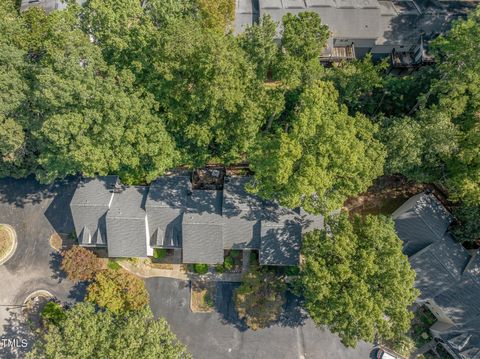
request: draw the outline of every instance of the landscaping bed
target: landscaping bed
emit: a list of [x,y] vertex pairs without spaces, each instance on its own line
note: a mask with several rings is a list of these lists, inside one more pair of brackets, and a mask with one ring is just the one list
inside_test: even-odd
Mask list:
[[215,282],[191,281],[191,298],[190,305],[192,312],[197,312],[204,313],[213,312],[215,307],[216,286]]
[[0,225],[0,262],[5,259],[10,255],[13,249],[14,251],[15,243],[15,234],[13,230],[10,226],[4,225]]
[[421,347],[432,340],[429,329],[436,321],[436,319],[432,313],[426,307],[422,306],[417,311],[413,320],[410,332],[410,336],[413,340],[417,349]]

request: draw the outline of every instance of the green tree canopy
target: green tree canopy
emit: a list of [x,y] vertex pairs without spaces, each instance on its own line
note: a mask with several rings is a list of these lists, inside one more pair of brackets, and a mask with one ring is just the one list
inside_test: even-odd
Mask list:
[[414,287],[415,272],[411,269],[407,258],[402,252],[402,244],[396,234],[392,219],[382,216],[354,217],[352,222],[345,212],[337,217],[327,219],[328,231],[316,231],[308,233],[304,238],[302,251],[305,261],[301,268],[301,281],[307,309],[315,323],[319,325],[328,325],[332,331],[338,333],[346,346],[354,346],[361,339],[372,343],[376,337],[385,340],[399,338],[408,330],[413,316],[408,309],[419,293]]
[[250,189],[264,197],[278,200],[282,204],[291,208],[302,206],[309,212],[326,213],[342,206],[347,197],[355,195],[366,190],[375,178],[382,174],[385,152],[383,146],[372,137],[378,129],[365,116],[358,114],[354,117],[348,115],[346,108],[338,105],[338,93],[330,82],[315,82],[301,93],[294,112],[288,117],[284,126],[276,128],[274,133],[261,134],[256,151],[250,157],[251,167],[255,172],[255,179]]
[[64,312],[66,316],[56,324],[52,323],[47,326],[46,330],[41,332],[31,352],[27,354],[27,358],[32,359],[42,358],[49,359],[65,358],[88,359],[100,358],[151,359],[186,359],[191,358],[184,345],[180,344],[164,319],[155,320],[150,310],[146,308],[137,312],[132,312],[127,315],[116,315],[109,311],[96,311],[95,306],[89,303],[81,303]]
[[114,313],[127,313],[125,312],[140,310],[148,305],[149,301],[149,296],[143,281],[137,277],[124,270],[114,270],[109,269],[99,272],[95,277],[95,281],[88,286],[88,292],[86,300],[93,303]]
[[235,290],[234,295],[235,306],[240,318],[244,320],[251,329],[255,330],[266,327],[278,320],[285,304],[285,296],[286,286],[282,278],[277,277],[275,273],[264,268],[253,265],[249,271],[243,276],[241,286]]

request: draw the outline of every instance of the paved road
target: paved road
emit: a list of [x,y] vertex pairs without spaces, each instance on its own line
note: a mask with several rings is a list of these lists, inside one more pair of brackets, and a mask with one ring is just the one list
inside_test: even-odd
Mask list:
[[245,359],[314,359],[352,359],[371,358],[372,346],[366,343],[359,343],[356,349],[347,349],[340,342],[339,338],[327,330],[321,330],[315,327],[311,320],[305,317],[299,310],[294,298],[289,298],[287,305],[287,313],[278,324],[264,330],[253,331],[246,328],[236,315],[231,298],[233,289],[238,284],[228,283],[218,283],[217,292],[217,301],[220,305],[214,313],[191,313],[189,306],[189,282],[166,278],[150,278],[145,281],[150,294],[152,309],[155,315],[165,317],[180,340],[185,343],[196,359],[238,358]]
[[[49,239],[55,228],[59,232],[68,233],[72,231],[72,227],[69,203],[75,187],[75,181],[60,182],[51,186],[43,186],[31,179],[22,180],[2,179],[0,183],[0,223],[6,223],[12,226],[17,234],[18,245],[14,254],[5,264],[0,266],[0,338],[24,338],[31,339],[24,328],[22,328],[17,319],[18,312],[26,297],[35,290],[47,290],[63,301],[72,301],[81,294],[72,287],[72,283],[58,274],[58,258],[49,244]],[[0,358],[9,357],[10,351],[6,352],[0,348]]]

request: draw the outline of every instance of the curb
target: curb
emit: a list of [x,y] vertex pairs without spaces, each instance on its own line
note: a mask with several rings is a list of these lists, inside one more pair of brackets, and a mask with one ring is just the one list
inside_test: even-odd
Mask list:
[[13,255],[15,252],[17,248],[17,237],[15,229],[11,226],[7,224],[1,224],[2,227],[6,228],[7,231],[9,231],[13,239],[13,244],[10,249],[10,250],[5,256],[3,259],[0,259],[0,265],[2,265],[8,261]]

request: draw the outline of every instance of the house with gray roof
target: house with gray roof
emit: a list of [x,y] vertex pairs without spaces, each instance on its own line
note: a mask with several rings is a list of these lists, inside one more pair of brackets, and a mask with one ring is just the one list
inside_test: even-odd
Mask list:
[[323,217],[307,215],[302,211],[296,212],[260,198],[248,192],[245,187],[250,179],[246,177],[226,177],[223,190],[193,190],[188,176],[170,176],[160,177],[148,187],[120,185],[116,176],[108,176],[80,181],[71,203],[75,226],[80,245],[87,247],[107,247],[109,257],[143,257],[152,256],[155,248],[180,251],[183,263],[221,264],[224,260],[225,251],[236,250],[258,251],[260,265],[286,266],[299,264],[302,234],[307,228],[319,229],[323,228]]
[[114,257],[145,257],[149,255],[153,255],[153,250],[148,242],[149,234],[148,224],[146,212],[144,208],[148,188],[140,186],[123,187],[114,194],[111,206],[106,216],[107,228],[107,232],[110,238],[107,242],[109,256]]
[[480,258],[477,251],[469,252],[460,244],[454,240],[447,230],[453,219],[451,215],[433,194],[421,193],[411,198],[392,214],[398,235],[404,244],[404,253],[409,256],[409,260],[416,273],[416,286],[421,293],[418,299],[419,303],[425,304],[438,320],[430,329],[433,336],[438,339],[454,358],[463,359],[480,359],[480,308],[479,304],[480,292]]
[[448,30],[453,19],[466,16],[467,12],[475,6],[475,2],[463,1],[456,1],[400,0],[236,0],[236,13],[234,31],[240,34],[247,27],[258,22],[261,17],[268,15],[279,24],[277,34],[280,39],[282,30],[281,23],[283,18],[287,13],[296,14],[307,11],[317,13],[324,24],[328,25],[331,35],[322,56],[323,61],[335,61],[344,59],[361,58],[369,53],[378,58],[390,56],[392,65],[398,67],[409,67],[431,61],[426,53],[425,48],[429,40]]
[[83,246],[103,247],[107,247],[107,230],[106,217],[112,202],[115,188],[118,182],[118,176],[105,176],[91,179],[85,179],[80,181],[70,204],[76,232],[79,244]]

